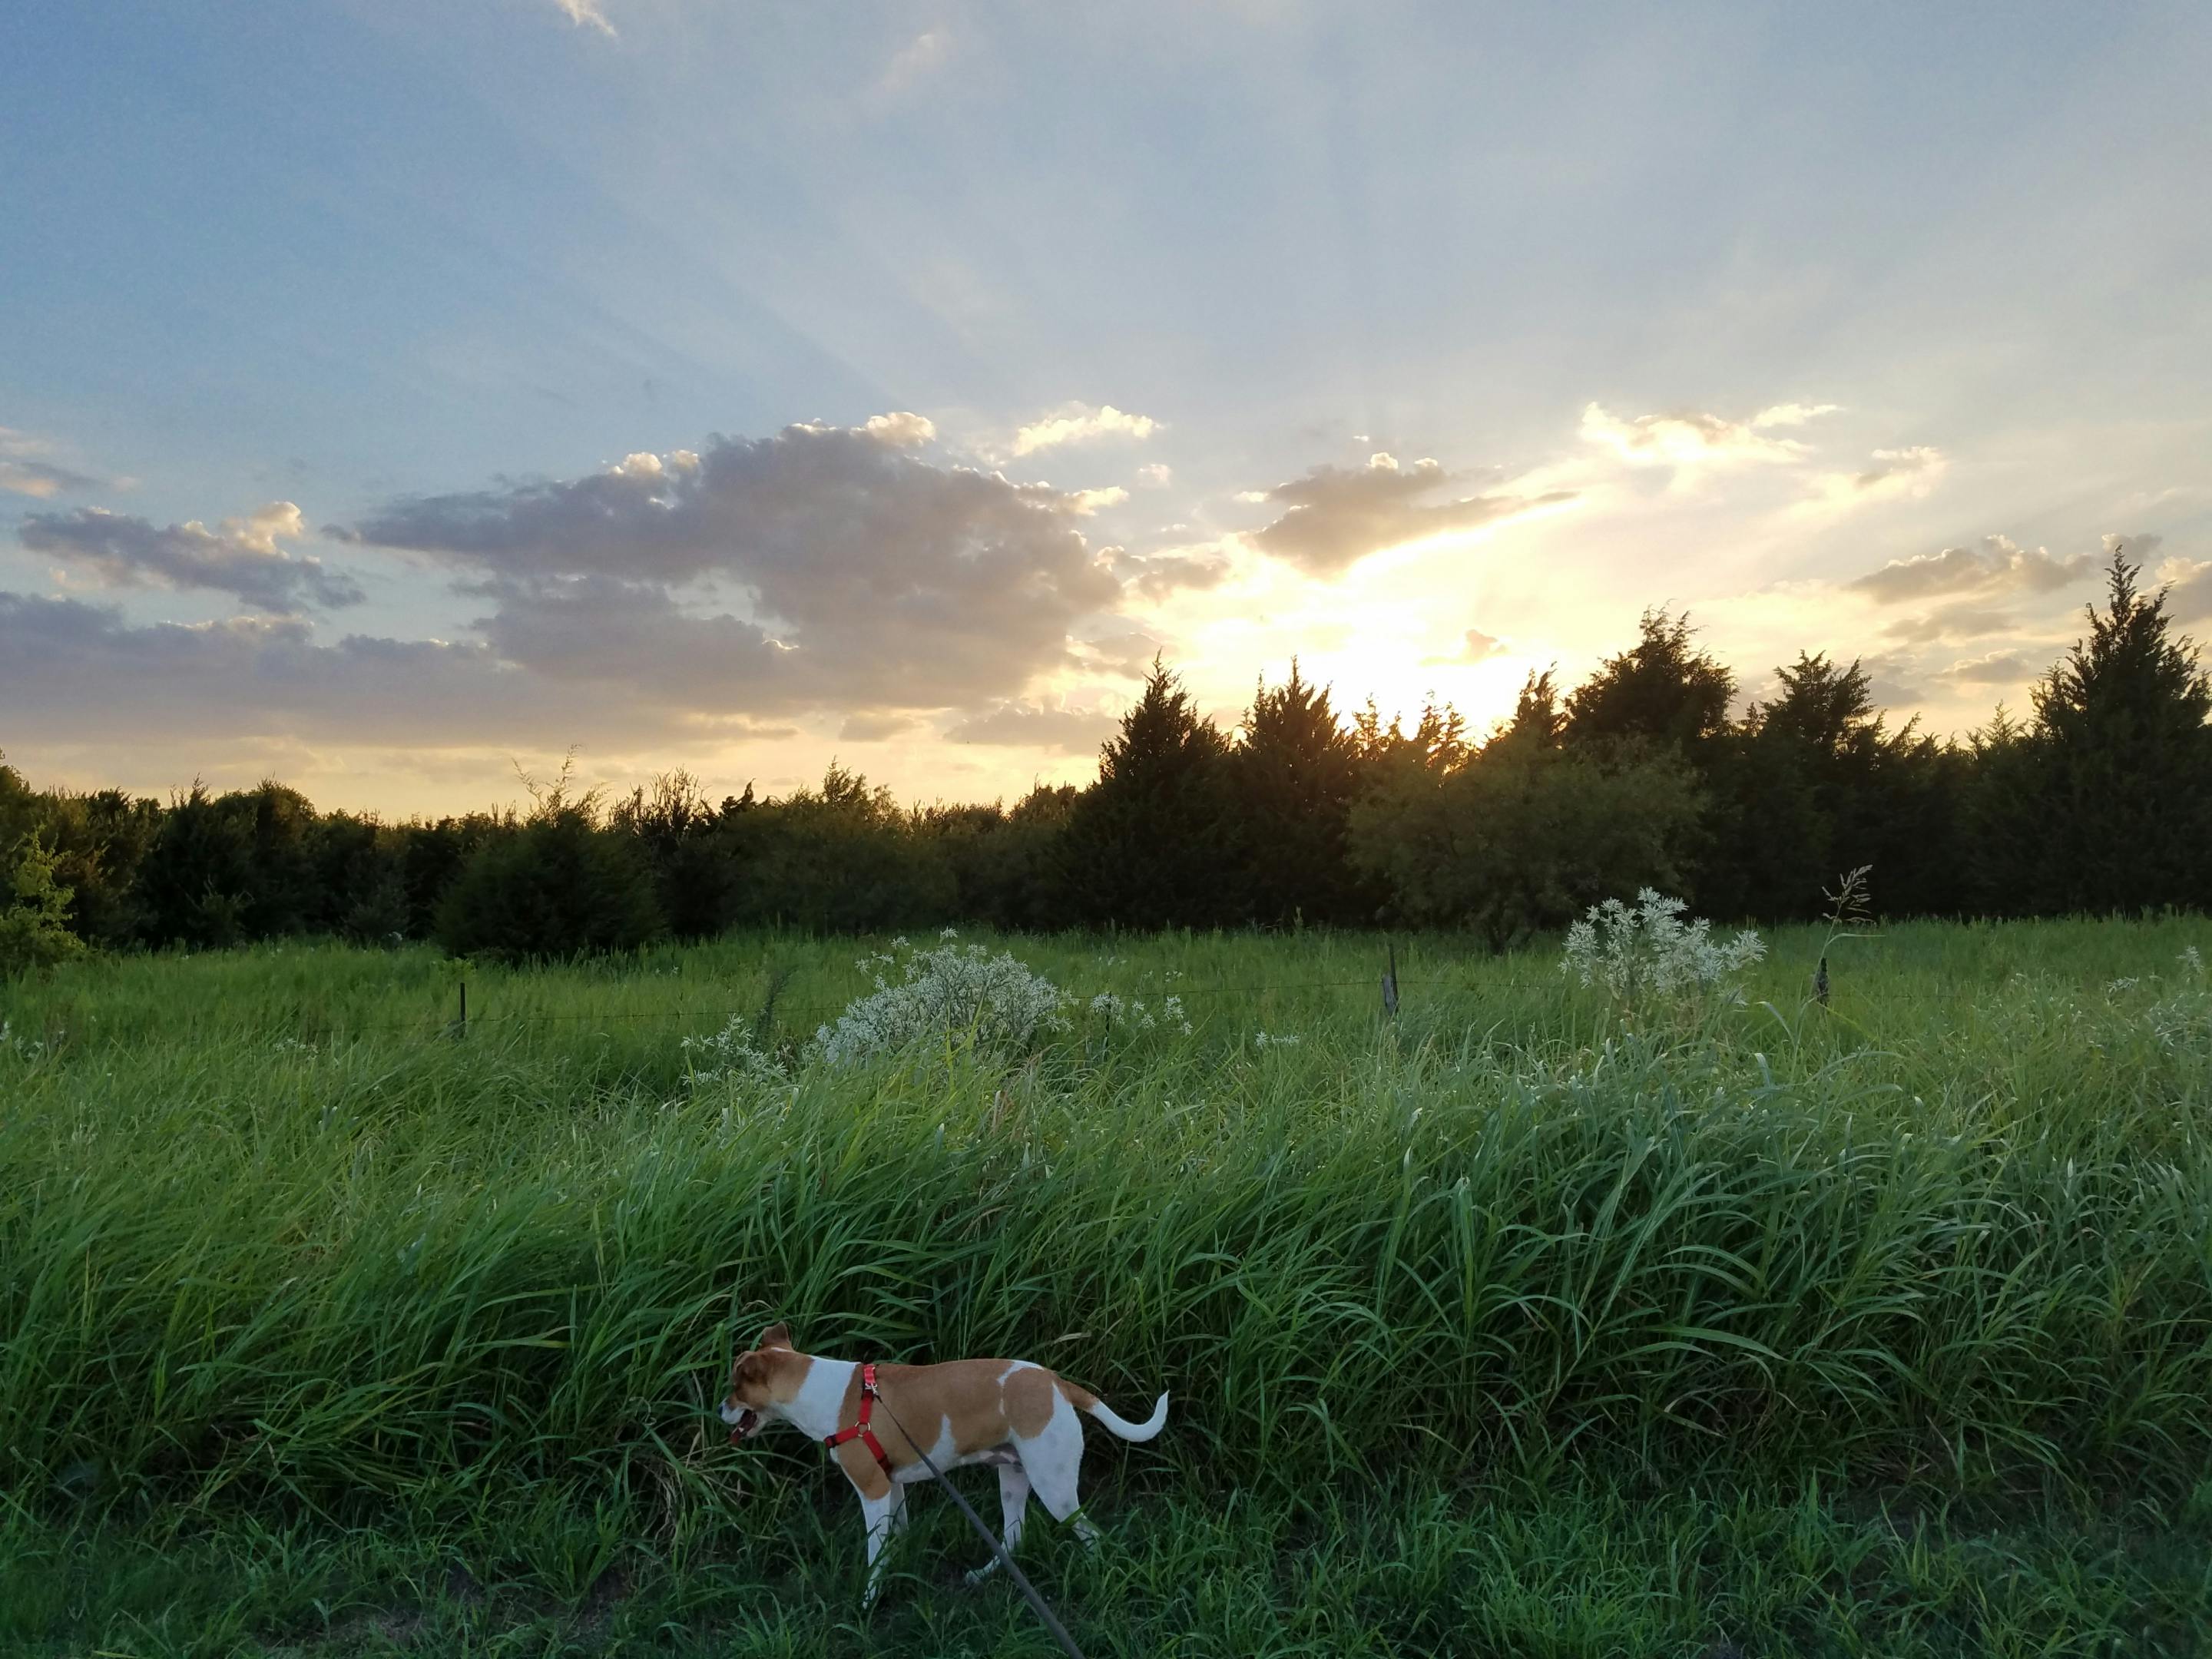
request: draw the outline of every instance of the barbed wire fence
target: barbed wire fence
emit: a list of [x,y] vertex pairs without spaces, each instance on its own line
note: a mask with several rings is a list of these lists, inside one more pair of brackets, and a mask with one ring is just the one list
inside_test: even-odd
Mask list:
[[[842,995],[786,1000],[779,994],[791,970],[770,968],[768,986],[731,981],[729,1000],[718,1003],[691,1001],[653,1008],[520,1009],[486,1005],[484,983],[463,975],[438,988],[447,1005],[415,1016],[362,1019],[320,1011],[270,1022],[265,1035],[295,1041],[305,1032],[331,1042],[374,1036],[410,1035],[426,1040],[465,1040],[473,1031],[519,1031],[536,1028],[693,1024],[714,1030],[741,1022],[805,1036],[839,1018],[872,988],[865,985]],[[1465,1009],[1471,1024],[1480,1024],[1482,1003],[1540,993],[1556,998],[1578,988],[1558,971],[1499,975],[1478,965],[1454,974],[1449,963],[1409,977],[1401,969],[1395,939],[1379,943],[1376,971],[1352,977],[1213,981],[1177,970],[1173,979],[1134,984],[1124,980],[1096,990],[1070,992],[1071,1013],[1094,1034],[1117,1017],[1107,1003],[1129,1004],[1146,996],[1200,999],[1184,1017],[1217,1018],[1224,1011],[1204,1005],[1216,1000],[1322,993],[1361,993],[1378,1022],[1395,1025],[1402,1018]],[[1749,999],[1835,1013],[1851,988],[1826,960],[1790,998]],[[1967,1002],[2002,990],[2002,980],[1936,985],[1921,978],[1910,989],[1916,1001]],[[41,1035],[58,1048],[71,1034],[52,1028]],[[219,1023],[214,1028],[224,1036],[240,1036],[240,1025]],[[192,1035],[196,1028],[189,1024],[175,1036]]]

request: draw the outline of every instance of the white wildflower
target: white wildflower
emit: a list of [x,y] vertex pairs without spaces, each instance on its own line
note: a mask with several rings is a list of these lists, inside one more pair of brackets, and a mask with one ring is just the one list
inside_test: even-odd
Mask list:
[[877,992],[850,1003],[834,1025],[818,1027],[812,1048],[820,1058],[838,1066],[901,1052],[922,1042],[957,1042],[1002,1056],[1025,1050],[1044,1030],[1060,1027],[1064,994],[1008,953],[990,954],[981,946],[945,944],[929,951],[909,954],[900,964],[902,980],[893,984],[878,976]]
[[778,1085],[788,1081],[783,1066],[774,1057],[754,1046],[746,1021],[740,1018],[733,1018],[721,1031],[710,1036],[683,1038],[681,1046],[686,1055],[687,1079],[695,1088],[719,1083],[761,1085]]
[[1600,985],[1620,1001],[1633,1003],[1649,994],[1668,999],[1715,993],[1727,1000],[1741,1000],[1741,992],[1729,982],[1738,972],[1765,957],[1765,945],[1759,934],[1747,929],[1726,940],[1714,940],[1707,920],[1684,920],[1685,902],[1646,888],[1639,892],[1633,908],[1615,898],[1594,907],[1569,929],[1560,969],[1585,986]]

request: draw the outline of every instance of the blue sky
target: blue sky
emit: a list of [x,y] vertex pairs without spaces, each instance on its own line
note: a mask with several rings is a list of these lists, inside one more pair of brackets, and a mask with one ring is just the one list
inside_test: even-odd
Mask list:
[[1890,700],[1954,731],[2011,702],[2072,631],[2110,538],[2141,554],[2199,632],[2212,625],[2211,13],[2196,7],[1534,7],[1240,5],[745,7],[706,0],[38,7],[0,50],[0,717],[9,760],[42,779],[154,788],[278,773],[325,802],[405,810],[485,802],[574,742],[586,773],[620,784],[681,763],[715,784],[789,787],[836,754],[909,795],[988,796],[1085,773],[1141,660],[1163,649],[1226,718],[1296,651],[1346,700],[1406,707],[1430,690],[1487,719],[1533,666],[1581,672],[1656,602],[1687,605],[1750,690],[1801,647],[1867,658]]

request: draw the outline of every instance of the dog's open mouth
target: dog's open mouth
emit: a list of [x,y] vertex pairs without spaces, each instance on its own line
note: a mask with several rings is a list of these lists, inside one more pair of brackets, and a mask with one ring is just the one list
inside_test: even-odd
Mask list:
[[730,1430],[729,1441],[735,1443],[749,1437],[759,1428],[761,1420],[759,1413],[749,1408],[743,1411]]

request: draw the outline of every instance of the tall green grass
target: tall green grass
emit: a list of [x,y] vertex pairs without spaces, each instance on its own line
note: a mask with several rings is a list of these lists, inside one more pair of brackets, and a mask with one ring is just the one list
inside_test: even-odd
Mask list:
[[[739,1018],[788,1048],[867,985],[853,945],[769,936],[569,969],[468,972],[471,1026],[451,1031],[459,969],[428,955],[302,948],[88,964],[8,992],[0,1067],[0,1482],[23,1541],[191,1514],[218,1526],[435,1527],[434,1517],[596,1506],[672,1541],[824,1480],[809,1450],[730,1452],[710,1414],[732,1336],[787,1318],[804,1348],[922,1359],[990,1352],[1042,1358],[1128,1404],[1172,1389],[1171,1433],[1156,1447],[1093,1459],[1150,1508],[1242,1492],[1274,1514],[1308,1515],[1318,1492],[1441,1503],[1486,1481],[1729,1484],[1996,1500],[2027,1492],[2194,1510],[2212,1467],[2211,994],[2176,959],[2212,929],[2178,922],[1911,927],[1837,951],[1832,1008],[1805,1000],[1816,938],[1784,934],[1740,1006],[1695,1024],[1625,1018],[1560,979],[1547,952],[1491,959],[1446,939],[1401,941],[1401,1017],[1382,1018],[1372,941],[1327,937],[1013,940],[1009,947],[1079,997],[1069,1031],[1010,1074],[948,1049],[852,1072],[801,1066],[788,1090],[691,1079],[680,1041]],[[1153,1006],[1179,995],[1194,1029],[1109,1021],[1086,1005],[1104,990]]]

